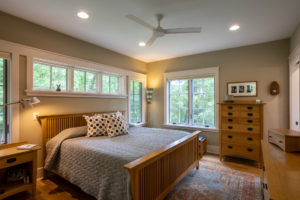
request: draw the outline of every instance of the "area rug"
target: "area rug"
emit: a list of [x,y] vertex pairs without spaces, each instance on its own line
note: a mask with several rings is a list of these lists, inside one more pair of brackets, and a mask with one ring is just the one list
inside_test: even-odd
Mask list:
[[223,166],[205,162],[200,162],[199,170],[193,170],[179,182],[176,186],[168,195],[164,200],[262,200],[261,186],[260,181],[260,177],[254,174],[243,172],[227,168]]

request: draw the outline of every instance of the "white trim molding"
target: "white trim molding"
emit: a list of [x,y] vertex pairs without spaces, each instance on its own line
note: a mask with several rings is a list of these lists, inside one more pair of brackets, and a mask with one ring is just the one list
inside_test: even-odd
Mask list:
[[214,154],[219,155],[220,150],[220,146],[214,145],[207,145],[207,152],[210,153]]
[[[174,72],[164,73],[164,126],[172,127],[177,128],[183,127],[183,129],[200,130],[208,131],[213,132],[217,132],[217,129],[219,121],[218,118],[219,118],[218,114],[219,90],[219,67],[217,66],[218,67],[213,67],[203,68],[192,70],[178,71]],[[173,80],[193,79],[196,78],[207,77],[209,76],[213,76],[215,81],[215,127],[213,128],[185,125],[177,125],[169,124],[168,121],[169,118],[168,113],[169,106],[168,103],[168,81]],[[189,99],[189,110],[191,110],[191,99]],[[189,114],[189,118],[191,118],[191,114]],[[191,90],[190,87],[189,90]]]

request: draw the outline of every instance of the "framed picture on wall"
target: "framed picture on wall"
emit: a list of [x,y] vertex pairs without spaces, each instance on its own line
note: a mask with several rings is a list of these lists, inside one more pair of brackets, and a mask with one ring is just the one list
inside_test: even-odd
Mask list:
[[253,96],[253,97],[257,96],[257,81],[248,81],[246,82],[231,82],[227,83],[227,94],[230,95],[237,97],[244,97]]

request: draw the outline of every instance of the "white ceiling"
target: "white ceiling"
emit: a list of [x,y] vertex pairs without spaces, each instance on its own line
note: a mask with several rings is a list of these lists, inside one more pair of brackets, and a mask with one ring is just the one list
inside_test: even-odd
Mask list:
[[[115,51],[138,59],[146,62],[150,62],[175,57],[223,49],[259,43],[286,38],[290,37],[300,21],[300,0],[21,0],[0,0],[0,10],[77,38]],[[139,47],[138,42],[148,40],[152,33],[147,29],[131,21],[125,17],[129,13],[137,16],[151,24],[156,25],[154,14],[161,13],[165,15],[161,25],[166,28],[172,28],[198,26],[202,26],[202,32],[197,34],[184,34],[168,35],[157,39],[151,47]],[[77,18],[76,13],[80,10],[87,11],[90,16],[89,20],[84,20]],[[238,32],[229,32],[228,27],[235,23],[240,24],[241,28]]]

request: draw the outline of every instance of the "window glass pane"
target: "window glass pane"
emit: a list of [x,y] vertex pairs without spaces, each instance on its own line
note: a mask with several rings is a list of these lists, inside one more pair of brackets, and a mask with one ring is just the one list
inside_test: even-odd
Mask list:
[[33,88],[38,89],[50,89],[50,79],[51,67],[46,65],[43,65],[38,63],[34,63],[33,70]]
[[118,93],[119,91],[118,87],[119,83],[119,78],[114,76],[110,76],[110,93]]
[[130,122],[133,123],[141,122],[142,120],[142,105],[141,98],[142,92],[141,94],[142,87],[142,83],[140,82],[131,80],[130,85]]
[[193,125],[206,126],[211,127],[215,125],[215,106],[214,91],[215,89],[214,84],[214,80],[213,76],[208,78],[194,79],[192,81],[193,88],[192,89],[192,123]]
[[52,67],[52,89],[57,89],[58,87],[58,85],[60,85],[60,89],[62,90],[66,90],[67,73],[67,69],[66,68],[56,67]]
[[[6,92],[7,88],[5,77],[6,77],[6,73],[5,72],[7,68],[7,60],[2,58],[0,58],[0,105],[7,103],[6,96],[7,96]],[[7,143],[7,139],[6,134],[8,131],[8,129],[6,132],[6,125],[5,125],[7,121],[6,116],[7,111],[7,107],[0,107],[0,145],[3,144]]]
[[109,93],[109,76],[107,75],[102,75],[102,92],[105,93]]
[[85,91],[85,72],[77,70],[74,70],[74,91],[78,91],[83,92]]
[[3,78],[4,68],[3,69],[4,63],[3,65],[4,59],[2,58],[0,58],[0,85],[3,85],[3,80],[4,82]]
[[189,81],[187,80],[175,80],[169,82],[169,89],[170,93],[169,96],[170,100],[169,105],[170,109],[169,114],[169,121],[170,123],[183,124],[188,124],[188,91],[189,85],[188,87]]
[[96,92],[97,90],[96,83],[97,85],[97,74],[95,73],[86,72],[86,91],[89,92]]

